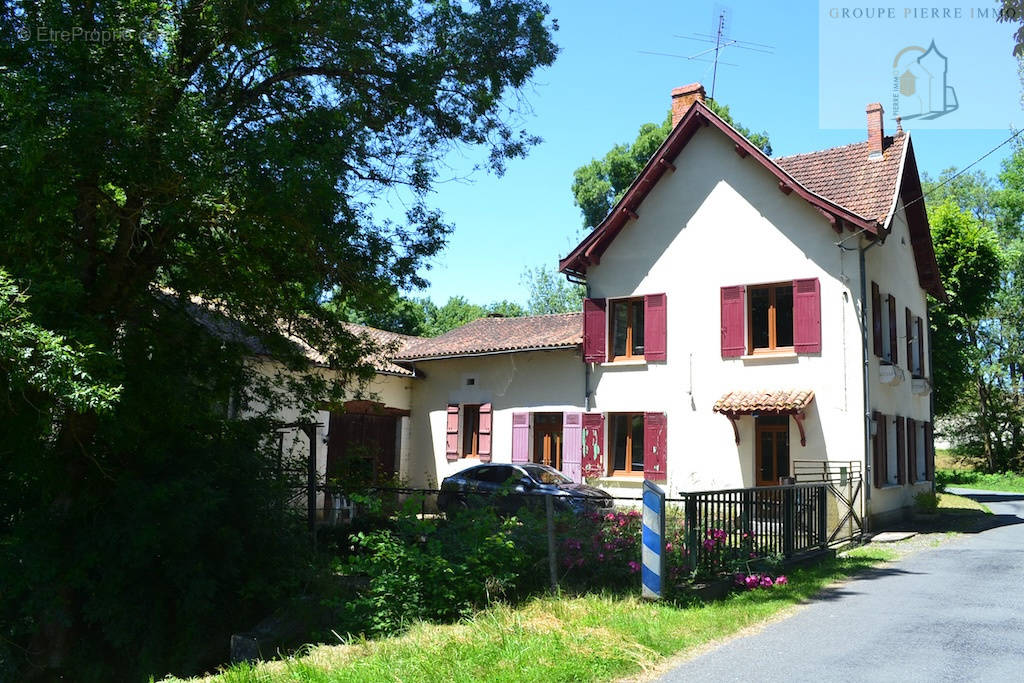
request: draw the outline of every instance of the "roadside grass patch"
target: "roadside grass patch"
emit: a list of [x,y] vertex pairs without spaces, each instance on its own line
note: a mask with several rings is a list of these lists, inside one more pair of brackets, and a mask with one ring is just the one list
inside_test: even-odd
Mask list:
[[669,658],[763,622],[790,607],[805,602],[828,584],[898,557],[897,549],[867,546],[853,550],[836,559],[791,572],[788,585],[762,590],[738,592],[717,603],[685,605],[641,601],[638,597],[604,594],[536,598],[516,607],[495,605],[457,624],[441,625],[418,622],[401,635],[373,640],[355,640],[343,645],[310,646],[303,654],[277,661],[236,665],[206,680],[219,683],[332,683],[344,681],[555,681],[590,681],[607,680],[650,670]]
[[940,493],[938,496],[938,509],[944,512],[956,512],[975,513],[980,512],[989,515],[993,514],[991,510],[985,505],[969,498],[947,493]]
[[997,491],[1024,493],[1024,475],[1010,472],[989,474],[980,472],[960,469],[936,469],[936,481],[937,485]]

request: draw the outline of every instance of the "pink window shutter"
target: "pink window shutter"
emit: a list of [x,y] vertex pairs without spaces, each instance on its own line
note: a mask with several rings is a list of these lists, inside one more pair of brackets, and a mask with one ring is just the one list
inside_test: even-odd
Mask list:
[[666,429],[666,415],[662,413],[644,413],[644,473],[645,479],[656,482],[665,482],[667,478]]
[[450,463],[459,459],[459,407],[457,404],[448,404],[447,409],[446,436],[446,458]]
[[583,334],[584,362],[593,363],[600,363],[606,361],[606,299],[592,299],[586,298],[584,302],[584,329]]
[[481,462],[491,462],[492,430],[492,403],[485,403],[480,406],[479,413],[479,429],[478,454]]
[[604,472],[604,415],[597,413],[583,413],[582,418],[583,444],[581,462],[582,476],[587,477],[600,477]]
[[817,278],[794,280],[793,285],[794,326],[793,335],[795,353],[821,353],[821,319],[820,284]]
[[574,412],[563,413],[562,473],[577,483],[582,483],[582,413]]
[[514,412],[512,418],[512,463],[524,463],[529,461],[529,436],[530,414],[526,412]]
[[645,296],[644,331],[644,355],[646,361],[667,361],[667,305],[666,294],[651,294]]
[[744,355],[746,350],[745,329],[745,290],[743,286],[721,287],[721,357],[738,357]]

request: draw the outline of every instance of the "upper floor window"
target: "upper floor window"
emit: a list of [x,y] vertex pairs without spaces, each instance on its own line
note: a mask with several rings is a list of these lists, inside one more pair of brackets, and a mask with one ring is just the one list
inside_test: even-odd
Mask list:
[[896,315],[897,307],[895,297],[891,294],[883,296],[876,282],[871,282],[871,308],[872,314],[873,348],[874,354],[880,358],[883,364],[899,365],[899,353],[897,345],[897,319]]
[[610,360],[644,359],[644,302],[643,298],[614,300],[610,302],[611,307],[610,324],[611,349]]
[[748,321],[749,343],[748,349],[750,353],[781,350],[792,350],[794,346],[793,337],[793,286],[790,282],[782,284],[762,285],[748,287],[749,301]]

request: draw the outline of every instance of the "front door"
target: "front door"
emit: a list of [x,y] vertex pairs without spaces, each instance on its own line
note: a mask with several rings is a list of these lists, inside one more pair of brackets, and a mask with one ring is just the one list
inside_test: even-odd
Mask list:
[[393,476],[395,468],[397,418],[393,415],[365,413],[332,413],[329,430],[327,456],[327,477],[348,480],[342,484],[368,485]]
[[548,465],[561,471],[562,461],[563,417],[561,413],[535,413],[534,418],[534,437],[533,462]]
[[790,477],[789,438],[789,416],[774,416],[755,418],[756,439],[755,472],[757,486],[772,486],[779,485],[781,477]]

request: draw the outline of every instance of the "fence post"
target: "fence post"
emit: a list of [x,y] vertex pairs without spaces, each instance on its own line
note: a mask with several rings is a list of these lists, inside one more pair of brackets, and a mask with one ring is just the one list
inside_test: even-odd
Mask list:
[[688,494],[681,494],[685,501],[685,518],[684,523],[687,551],[687,562],[690,573],[696,572],[697,564],[697,556],[699,549],[697,538],[697,510],[695,497]]
[[641,578],[642,598],[659,599],[663,597],[664,591],[663,580],[665,576],[665,493],[659,486],[645,479],[643,483],[641,552],[642,565]]
[[553,498],[551,495],[544,496],[545,502],[547,531],[548,559],[551,589],[554,594],[557,594],[558,588],[556,550],[554,521]]
[[786,486],[783,490],[783,554],[786,559],[790,558],[793,554],[794,547],[795,521],[795,489],[791,486]]
[[820,538],[820,546],[823,550],[827,547],[829,534],[828,533],[827,494],[828,484],[824,483],[820,485],[818,492],[818,519]]
[[744,490],[741,495],[741,513],[740,518],[742,527],[741,532],[753,532],[753,500],[752,493],[748,490]]

